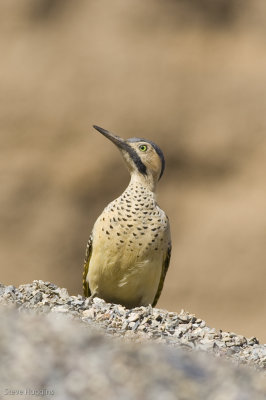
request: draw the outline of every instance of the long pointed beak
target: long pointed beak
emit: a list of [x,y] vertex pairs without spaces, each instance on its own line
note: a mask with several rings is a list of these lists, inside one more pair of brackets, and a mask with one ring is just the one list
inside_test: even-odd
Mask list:
[[[122,155],[129,169],[130,173],[137,168],[140,174],[147,175],[146,169],[147,169],[136,152],[130,145],[127,141],[112,133],[98,126],[94,125],[93,126],[93,127],[111,141],[117,146],[119,150],[124,150],[126,153],[122,151]],[[125,153],[126,155],[127,153],[129,157],[125,157]],[[135,167],[131,166],[135,163]]]
[[93,126],[93,127],[107,138],[115,144],[118,148],[123,149],[128,151],[129,146],[125,140],[114,134],[98,126],[94,125]]

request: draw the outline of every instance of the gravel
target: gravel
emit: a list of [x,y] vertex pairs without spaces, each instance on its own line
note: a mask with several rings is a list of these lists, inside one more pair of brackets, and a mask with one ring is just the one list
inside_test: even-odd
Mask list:
[[[58,287],[50,282],[35,281],[19,287],[0,285],[1,322],[0,327],[0,376],[2,380],[0,387],[0,398],[26,398],[32,395],[66,400],[88,398],[107,399],[194,399],[231,400],[266,399],[266,345],[261,345],[255,337],[249,338],[229,332],[218,331],[207,326],[204,321],[184,311],[179,314],[149,307],[140,307],[129,310],[119,305],[109,304],[98,298],[94,299],[92,303],[81,296],[69,296],[66,289]],[[23,391],[21,395],[9,391]],[[249,368],[239,366],[245,363]]]

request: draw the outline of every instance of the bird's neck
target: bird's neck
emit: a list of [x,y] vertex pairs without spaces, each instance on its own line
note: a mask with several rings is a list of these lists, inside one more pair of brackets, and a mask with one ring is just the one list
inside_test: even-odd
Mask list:
[[141,188],[146,191],[146,190],[154,194],[155,197],[155,195],[156,185],[152,176],[146,176],[134,173],[133,174],[132,172],[131,177],[128,187],[133,188],[135,187],[136,189]]
[[130,198],[132,203],[138,205],[136,206],[140,209],[147,208],[147,205],[152,208],[157,204],[156,194],[147,187],[137,180],[131,180],[125,191],[124,191],[121,196],[124,200],[124,198],[128,199]]

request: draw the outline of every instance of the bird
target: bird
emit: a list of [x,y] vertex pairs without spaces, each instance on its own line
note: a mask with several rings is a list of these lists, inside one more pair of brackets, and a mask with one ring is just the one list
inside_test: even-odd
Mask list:
[[[156,199],[156,190],[157,184],[163,174],[165,167],[165,159],[162,151],[153,141],[135,137],[124,139],[94,124],[93,127],[116,146],[120,152],[130,173],[130,181],[124,192],[117,198],[107,205],[95,222],[87,244],[83,272],[83,292],[85,297],[93,298],[98,297],[109,303],[119,304],[129,309],[142,306],[150,306],[155,307],[162,291],[171,256],[171,240],[169,219],[165,213],[158,205]],[[114,176],[110,170],[110,179],[118,179]]]

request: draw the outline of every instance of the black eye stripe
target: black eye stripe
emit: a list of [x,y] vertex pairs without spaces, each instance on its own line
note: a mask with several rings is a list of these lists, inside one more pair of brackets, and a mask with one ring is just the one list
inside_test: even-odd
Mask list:
[[147,175],[147,171],[146,167],[137,153],[131,146],[130,147],[129,145],[127,150],[132,160],[133,160],[139,171],[141,173],[144,175]]
[[126,140],[130,143],[143,142],[145,143],[146,142],[150,144],[155,150],[159,157],[160,157],[162,166],[160,175],[159,180],[162,176],[165,168],[165,161],[164,156],[162,151],[155,143],[151,141],[146,139],[133,137]]

